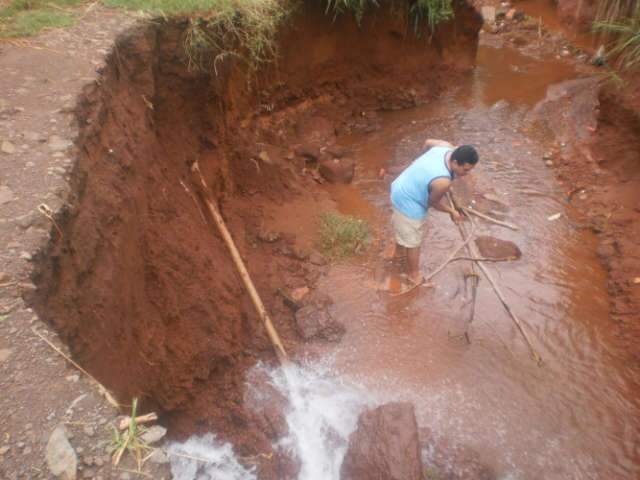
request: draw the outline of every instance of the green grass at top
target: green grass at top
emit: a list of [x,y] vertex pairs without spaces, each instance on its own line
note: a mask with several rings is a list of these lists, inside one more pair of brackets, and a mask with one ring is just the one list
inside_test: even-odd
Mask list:
[[158,14],[165,14],[169,15],[176,14],[183,14],[208,11],[213,10],[218,11],[233,7],[236,2],[229,0],[103,0],[103,4],[110,7],[116,7],[134,10],[138,10]]
[[48,28],[70,27],[74,22],[73,8],[80,4],[84,0],[13,0],[0,10],[0,37],[13,37],[32,36]]

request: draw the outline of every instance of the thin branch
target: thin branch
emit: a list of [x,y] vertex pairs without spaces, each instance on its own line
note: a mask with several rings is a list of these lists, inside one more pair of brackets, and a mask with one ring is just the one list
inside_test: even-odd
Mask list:
[[519,230],[519,227],[510,223],[498,220],[488,215],[483,213],[476,210],[465,207],[460,207],[463,212],[471,214],[490,222],[514,230]]

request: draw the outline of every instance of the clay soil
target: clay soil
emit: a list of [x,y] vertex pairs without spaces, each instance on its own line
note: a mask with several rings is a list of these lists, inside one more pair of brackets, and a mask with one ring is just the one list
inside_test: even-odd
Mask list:
[[[310,3],[280,40],[282,57],[278,64],[256,75],[233,61],[221,62],[219,75],[188,71],[181,44],[186,22],[139,25],[118,37],[95,82],[85,86],[73,111],[78,130],[76,163],[70,173],[71,193],[56,218],[63,235],[51,226],[49,242],[35,259],[34,286],[16,271],[10,300],[22,294],[38,315],[22,307],[1,327],[13,350],[51,355],[30,332],[31,323],[42,319],[57,331],[75,359],[125,403],[138,396],[145,410],[157,410],[175,438],[212,431],[235,445],[238,456],[256,464],[262,479],[295,477],[296,467],[286,458],[263,459],[272,452],[272,441],[282,432],[272,416],[253,413],[243,407],[244,372],[258,361],[275,362],[275,356],[222,241],[205,212],[192,167],[197,163],[208,181],[211,196],[216,199],[288,351],[294,354],[300,341],[291,311],[278,291],[305,286],[313,288],[326,269],[316,251],[314,214],[333,205],[312,174],[319,161],[349,155],[332,147],[340,135],[377,129],[379,111],[411,107],[431,100],[472,63],[480,21],[473,9],[459,10],[456,24],[442,30],[430,43],[418,39],[384,13],[367,19],[360,30],[350,18],[332,22]],[[640,185],[640,96],[637,83],[623,92],[601,88],[588,133],[569,153],[555,152],[553,160],[581,219],[600,234],[600,255],[608,268],[612,318],[629,354],[638,363],[640,286],[639,199]],[[39,391],[56,392],[62,411],[74,397],[64,376],[38,373],[39,365],[20,354],[20,376],[7,383],[8,397],[21,402],[28,392],[34,416],[43,420],[23,430],[13,419],[3,441],[11,447],[0,472],[8,478],[47,478],[42,458],[45,441],[34,440],[34,459],[25,468],[18,440],[41,429],[46,433],[57,421],[46,407],[48,400],[24,385],[38,377]],[[95,394],[90,395],[92,422],[100,426],[110,417]],[[101,471],[102,457],[92,454],[82,468]],[[84,446],[95,443],[88,430],[77,427]],[[29,418],[29,412],[5,409],[7,417]],[[79,83],[69,83],[63,94],[76,95]],[[514,32],[514,46],[532,32]],[[86,78],[93,78],[91,61],[75,59],[89,69]],[[591,160],[585,165],[583,152],[589,152]]]
[[[455,21],[431,40],[415,38],[404,23],[382,9],[359,28],[350,17],[333,22],[311,1],[280,37],[281,57],[276,65],[258,73],[247,71],[238,61],[217,62],[217,74],[189,70],[182,45],[187,21],[135,27],[117,40],[98,81],[84,89],[77,106],[79,158],[71,177],[73,196],[58,221],[64,234],[52,233],[52,241],[39,258],[32,301],[39,314],[59,332],[75,358],[124,403],[139,397],[144,409],[159,412],[175,438],[212,431],[235,446],[239,457],[256,459],[261,478],[286,478],[296,472],[285,458],[272,457],[272,442],[279,433],[269,419],[246,410],[243,403],[245,372],[258,361],[275,362],[272,349],[223,242],[205,211],[202,198],[210,194],[217,202],[288,352],[295,353],[298,338],[292,312],[279,292],[302,286],[313,288],[325,269],[312,238],[295,235],[299,217],[313,234],[317,212],[332,206],[312,173],[320,161],[346,155],[332,148],[338,135],[377,128],[377,111],[415,106],[437,96],[443,86],[472,65],[480,19],[471,8],[460,9]],[[203,192],[193,172],[198,166],[210,188]],[[303,198],[302,212],[296,207]]]

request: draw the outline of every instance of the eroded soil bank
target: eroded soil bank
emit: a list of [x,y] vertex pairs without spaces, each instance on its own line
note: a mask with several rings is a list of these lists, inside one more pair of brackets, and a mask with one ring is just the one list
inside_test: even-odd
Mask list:
[[[287,349],[295,351],[297,339],[290,310],[283,303],[277,289],[303,284],[314,286],[326,268],[294,234],[299,222],[310,221],[303,213],[297,218],[295,204],[301,198],[314,209],[330,204],[306,169],[322,159],[342,156],[331,148],[339,134],[377,129],[379,111],[415,106],[436,97],[443,87],[473,63],[480,20],[473,9],[460,7],[454,24],[443,27],[433,39],[416,39],[405,24],[382,8],[358,26],[352,18],[342,17],[333,22],[315,2],[307,2],[280,40],[281,57],[276,65],[254,76],[234,61],[217,62],[217,75],[189,71],[182,46],[187,21],[140,26],[118,39],[99,80],[84,91],[77,114],[82,127],[78,143],[81,154],[72,176],[75,196],[60,220],[62,235],[54,233],[51,245],[41,256],[34,304],[40,314],[57,329],[68,344],[75,358],[124,402],[139,396],[145,408],[161,411],[177,435],[213,431],[233,443],[242,457],[270,451],[276,429],[243,408],[244,371],[259,360],[274,361],[271,348],[223,243],[203,214],[192,170],[196,161],[208,182]],[[287,215],[282,237],[272,242],[264,225],[276,212],[279,222]],[[265,463],[260,478],[282,478],[285,460]]]

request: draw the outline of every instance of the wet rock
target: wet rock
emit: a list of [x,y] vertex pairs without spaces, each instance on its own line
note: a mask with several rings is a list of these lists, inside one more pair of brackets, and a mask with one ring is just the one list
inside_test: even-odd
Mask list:
[[314,265],[319,266],[323,266],[327,264],[328,263],[325,257],[319,253],[315,251],[312,251],[309,256],[309,262]]
[[279,240],[281,237],[280,233],[271,231],[261,230],[260,230],[257,235],[258,239],[266,243],[273,243]]
[[260,428],[272,441],[283,438],[287,435],[289,431],[286,419],[286,413],[289,408],[289,404],[288,400],[276,387],[266,371],[261,369],[252,369],[248,374],[248,387],[245,397],[245,403],[248,409],[255,413],[256,421],[260,424]]
[[56,135],[51,135],[48,140],[48,146],[51,151],[56,152],[60,152],[65,150],[71,146],[72,142],[63,139]]
[[149,458],[149,461],[156,464],[165,464],[170,462],[169,457],[160,449],[155,449]]
[[423,480],[423,475],[420,448],[417,424],[413,405],[409,403],[390,403],[365,412],[360,415],[356,431],[350,436],[348,449],[341,468],[341,479],[346,480],[376,479],[395,480]]
[[503,240],[488,236],[479,236],[474,240],[482,256],[486,258],[515,260],[521,258],[522,254],[520,250],[516,244],[510,241]]
[[317,161],[320,156],[320,151],[318,147],[307,144],[298,146],[295,150],[295,154],[308,160]]
[[10,349],[0,349],[0,364],[1,364],[7,360],[11,356],[12,352],[12,350]]
[[166,435],[167,429],[163,427],[158,425],[154,425],[146,430],[141,436],[141,440],[149,444],[157,443],[159,441]]
[[11,202],[14,198],[14,194],[12,190],[8,187],[6,186],[0,186],[0,205],[2,205]]
[[335,342],[339,342],[346,331],[345,327],[339,322],[334,320],[326,306],[314,304],[310,304],[299,309],[295,314],[295,318],[298,331],[302,338],[306,340],[319,339]]
[[64,480],[75,480],[77,473],[77,457],[75,452],[69,443],[65,427],[61,424],[56,427],[49,438],[46,448],[46,459],[48,467],[53,475]]
[[346,158],[340,158],[342,159],[334,158],[336,159],[322,161],[319,165],[319,172],[325,180],[331,183],[343,183],[347,184],[352,182],[355,171],[355,163],[352,159]]
[[465,445],[455,444],[446,439],[436,438],[429,429],[420,429],[421,449],[424,454],[423,459],[425,472],[428,478],[455,480],[494,480],[498,477],[494,471],[482,461],[478,453]]
[[11,142],[7,141],[3,141],[0,145],[0,150],[2,153],[9,154],[13,154],[16,152],[16,148]]

